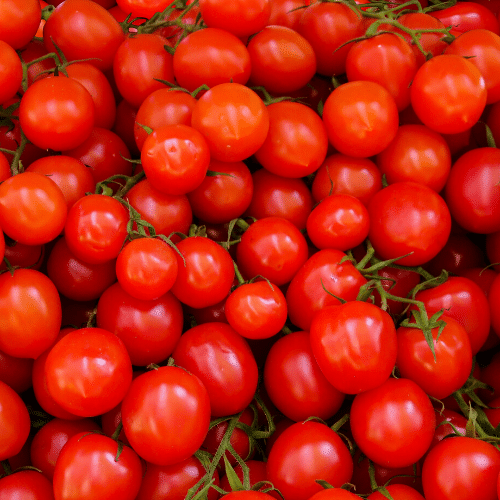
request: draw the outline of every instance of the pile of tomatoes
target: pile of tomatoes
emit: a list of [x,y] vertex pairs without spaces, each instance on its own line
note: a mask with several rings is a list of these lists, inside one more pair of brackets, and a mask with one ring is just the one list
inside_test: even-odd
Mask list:
[[3,0],[0,21],[0,358],[0,500],[158,500],[162,499],[293,500],[499,500],[500,490],[500,160],[500,36],[500,1],[374,0],[116,0]]

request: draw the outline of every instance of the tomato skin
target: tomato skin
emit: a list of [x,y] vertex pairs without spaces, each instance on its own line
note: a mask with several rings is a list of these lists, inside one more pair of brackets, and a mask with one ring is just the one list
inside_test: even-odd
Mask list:
[[12,47],[7,43],[0,39],[0,55],[1,59],[0,68],[0,72],[1,76],[0,81],[1,88],[0,95],[0,104],[2,104],[15,96],[22,82],[22,65],[18,55]]
[[141,374],[133,381],[129,390],[122,402],[122,420],[126,436],[136,452],[147,461],[159,465],[169,465],[177,463],[190,457],[201,445],[209,428],[210,416],[210,403],[207,390],[198,377],[179,367],[166,366]]
[[27,45],[35,35],[39,26],[41,17],[41,7],[38,0],[27,0],[21,5],[14,3],[7,3],[2,6],[3,13],[0,25],[0,40],[4,41],[14,49],[20,49]]
[[366,80],[348,82],[336,88],[325,101],[323,111],[323,121],[325,125],[329,141],[338,152],[351,156],[366,158],[380,153],[390,143],[397,133],[399,121],[398,109],[395,101],[391,94],[378,83]]
[[[391,495],[394,500],[425,500],[423,496],[416,490],[410,486],[398,484],[391,484],[387,486],[387,492]],[[374,492],[367,497],[367,500],[383,500],[387,497],[380,492]]]
[[472,352],[468,335],[464,328],[456,321],[451,318],[442,316],[446,324],[437,341],[438,328],[432,329],[433,342],[436,355],[436,363],[421,329],[407,327],[399,327],[397,331],[397,365],[402,377],[413,380],[429,395],[438,399],[442,399],[450,395],[456,390],[460,389],[467,380],[472,368]]
[[250,78],[253,86],[264,86],[269,93],[285,95],[300,89],[308,83],[316,72],[316,56],[310,43],[296,31],[290,28],[282,26],[268,26],[262,30],[250,39],[248,45],[251,67],[251,73]]
[[460,226],[471,232],[483,234],[493,233],[500,230],[500,192],[498,188],[498,182],[500,178],[500,151],[496,148],[484,147],[474,149],[465,153],[454,163],[445,188],[445,197],[451,213]]
[[205,137],[209,145],[211,158],[222,161],[241,161],[249,157],[257,151],[265,141],[269,128],[269,115],[266,107],[258,95],[251,89],[238,83],[222,83],[211,88],[200,97],[193,109],[191,120],[191,125]]
[[90,194],[77,201],[70,210],[66,219],[65,234],[66,242],[70,251],[78,258],[90,264],[99,264],[117,258],[127,235],[127,224],[129,220],[129,214],[123,205],[116,199],[109,196],[97,194]]
[[251,63],[248,49],[238,37],[227,31],[216,28],[208,28],[192,32],[182,40],[176,48],[173,58],[173,67],[175,78],[178,84],[191,92],[204,84],[210,87],[230,81],[245,85],[250,77]]
[[70,3],[66,1],[57,6],[44,27],[44,44],[49,52],[54,51],[52,39],[63,52],[67,60],[84,59],[90,59],[90,62],[103,71],[111,69],[116,51],[124,39],[125,35],[119,24],[109,12],[97,3],[90,0],[70,0]]
[[70,332],[61,339],[51,348],[45,363],[45,372],[49,393],[59,405],[69,412],[82,417],[90,417],[102,414],[116,406],[123,398],[126,393],[132,379],[132,365],[126,349],[122,341],[112,333],[100,328],[84,328]]
[[59,332],[62,314],[60,298],[56,288],[47,276],[38,271],[29,269],[16,269],[13,274],[6,272],[0,275],[0,349],[10,355],[25,358],[36,358],[52,345]]
[[32,500],[54,500],[52,484],[48,479],[39,472],[34,470],[19,470],[12,474],[5,476],[0,479],[0,500],[10,500],[14,498],[20,498]]
[[298,271],[288,286],[286,296],[290,320],[301,329],[308,331],[315,312],[329,305],[340,304],[337,299],[325,291],[323,287],[331,293],[347,301],[355,300],[361,286],[365,284],[366,280],[350,261],[339,264],[340,260],[346,255],[337,249],[324,249],[312,255]]
[[344,400],[344,394],[330,384],[319,367],[314,357],[308,332],[293,332],[276,341],[269,351],[264,367],[264,382],[266,390],[273,404],[287,417],[297,422],[313,416],[326,420],[332,417],[340,408]]
[[389,314],[372,304],[358,301],[351,301],[344,304],[327,307],[317,312],[313,317],[310,329],[311,347],[318,365],[329,382],[341,392],[349,394],[357,394],[376,387],[388,379],[395,365],[397,352],[396,332],[393,321]]
[[216,416],[226,416],[240,412],[250,404],[256,391],[258,375],[257,364],[248,343],[229,324],[213,322],[195,326],[184,333],[177,344],[172,355],[177,364],[197,376],[202,382],[206,388],[210,401],[211,415]]
[[120,8],[126,15],[131,14],[131,19],[138,17],[151,18],[155,13],[164,11],[172,2],[172,0],[150,0],[146,1],[142,0],[118,0],[117,3]]
[[177,244],[177,248],[184,258],[177,254],[178,268],[177,278],[171,289],[172,293],[184,304],[196,308],[202,308],[216,304],[221,301],[229,294],[235,276],[234,264],[230,255],[225,249],[215,242],[207,238],[199,236],[185,238]]
[[31,424],[29,414],[24,402],[18,394],[9,386],[0,380],[0,424],[2,428],[2,435],[0,439],[0,459],[5,460],[19,453],[28,438]]
[[327,488],[329,489],[322,490],[310,497],[308,500],[355,500],[359,498],[359,496],[347,490],[340,488]]
[[181,305],[177,299],[169,292],[155,299],[146,300],[134,298],[125,292],[119,283],[115,283],[102,293],[97,304],[97,326],[114,333],[124,344],[134,366],[146,366],[151,363],[159,363],[165,360],[172,352],[181,335],[183,324],[183,314]]
[[34,362],[34,360],[29,358],[21,358],[12,356],[0,351],[0,380],[8,385],[12,388],[19,394],[29,389],[32,385],[32,373]]
[[417,72],[413,80],[411,88],[411,104],[419,119],[428,127],[440,133],[450,134],[463,132],[473,126],[479,119],[486,105],[487,95],[485,80],[476,66],[468,60],[455,54],[442,54],[434,57],[424,63]]
[[368,205],[368,209],[370,220],[369,238],[377,253],[384,259],[389,259],[405,256],[396,262],[401,265],[414,266],[424,264],[437,255],[446,243],[451,231],[451,218],[449,210],[445,202],[437,193],[427,186],[413,182],[399,182],[388,186],[375,194]]
[[116,496],[125,500],[134,500],[139,490],[142,477],[142,464],[136,453],[130,447],[124,446],[117,460],[118,443],[109,437],[94,433],[82,432],[71,437],[61,451],[57,460],[54,472],[53,484],[55,500],[67,500],[86,497],[97,498],[111,498]]
[[500,453],[492,444],[469,437],[457,437],[446,439],[437,444],[429,453],[424,462],[422,472],[422,478],[424,493],[426,500],[465,500],[471,498],[480,498],[486,500],[493,500],[497,498],[497,480],[500,469]]
[[268,217],[259,220],[250,225],[243,235],[236,251],[237,262],[239,269],[243,275],[250,279],[258,275],[265,277],[278,286],[288,283],[306,261],[308,256],[307,242],[302,234],[292,223],[285,219],[277,217]]
[[415,463],[422,457],[429,447],[433,437],[436,423],[436,419],[433,407],[427,395],[415,382],[402,378],[398,379],[390,378],[382,384],[375,388],[356,395],[352,404],[350,416],[351,429],[353,437],[363,453],[371,460],[385,467],[403,467]]
[[335,487],[339,487],[343,484],[350,481],[353,469],[353,462],[347,447],[337,433],[325,425],[314,421],[298,422],[289,427],[278,437],[270,451],[267,464],[269,481],[282,493],[287,500],[307,500],[314,494],[323,489],[315,480],[321,477]]
[[315,172],[326,158],[328,146],[327,132],[321,119],[317,113],[307,106],[298,102],[283,101],[271,104],[267,107],[269,118],[269,131],[262,145],[255,153],[255,157],[262,166],[272,173],[286,177],[299,178],[304,177]]
[[6,179],[0,186],[0,226],[4,233],[16,241],[29,245],[38,245],[46,243],[57,237],[63,229],[67,219],[67,206],[63,193],[56,183],[46,176],[36,172],[24,172]]

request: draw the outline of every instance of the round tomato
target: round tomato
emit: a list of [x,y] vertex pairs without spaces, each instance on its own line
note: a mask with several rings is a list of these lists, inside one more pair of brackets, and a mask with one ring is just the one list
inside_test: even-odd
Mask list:
[[32,470],[19,470],[14,473],[0,478],[0,500],[9,500],[13,498],[20,498],[34,500],[53,500],[54,498],[52,485],[51,481],[38,471]]
[[210,401],[206,388],[198,377],[181,368],[173,366],[164,366],[142,374],[135,378],[122,403],[122,420],[126,436],[135,451],[148,462],[159,465],[171,465],[187,459],[200,447],[208,431],[210,420]]
[[126,15],[131,14],[132,19],[136,17],[151,18],[158,12],[162,12],[174,2],[171,0],[118,0],[116,3]]
[[0,90],[0,104],[4,103],[15,96],[21,85],[23,76],[22,64],[16,51],[6,42],[0,39]]

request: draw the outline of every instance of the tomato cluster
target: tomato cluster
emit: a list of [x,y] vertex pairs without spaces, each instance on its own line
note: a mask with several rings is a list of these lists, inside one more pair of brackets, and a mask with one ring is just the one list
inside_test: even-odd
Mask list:
[[500,3],[496,0],[432,2],[425,0],[116,0],[22,0],[6,0],[0,18],[0,350],[0,499],[67,500],[218,500],[350,500],[499,500],[500,492],[500,152],[494,143],[500,141]]

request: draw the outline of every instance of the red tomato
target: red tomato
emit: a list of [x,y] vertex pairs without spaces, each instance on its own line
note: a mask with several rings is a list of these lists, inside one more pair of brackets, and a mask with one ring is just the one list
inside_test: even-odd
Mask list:
[[340,488],[329,488],[320,491],[307,499],[310,500],[358,500],[359,496],[347,490]]
[[28,269],[16,269],[13,273],[7,272],[0,275],[0,349],[10,355],[25,358],[36,358],[52,345],[56,338],[60,328],[62,315],[60,298],[56,288],[50,279],[39,271]]
[[269,338],[277,334],[284,327],[287,317],[287,306],[285,297],[278,287],[267,281],[257,281],[250,283],[245,283],[234,290],[228,297],[225,304],[225,315],[228,322],[239,334],[246,338],[257,339]]
[[242,274],[249,279],[259,275],[280,286],[289,282],[308,258],[307,242],[301,232],[292,223],[285,219],[277,217],[267,217],[259,220],[250,225],[243,235],[236,251],[238,267]]
[[208,169],[208,173],[199,186],[192,190],[187,195],[194,215],[205,222],[216,224],[229,222],[233,219],[240,217],[248,207],[251,201],[253,193],[253,184],[252,175],[248,167],[242,162],[226,162],[211,160]]
[[127,236],[127,224],[129,220],[129,214],[123,205],[116,199],[109,196],[97,194],[91,194],[82,198],[75,203],[69,212],[66,220],[65,237],[69,250],[78,258],[90,264],[104,263],[117,257]]
[[44,42],[48,52],[54,52],[54,42],[69,61],[86,59],[103,71],[111,69],[116,51],[125,38],[125,34],[120,25],[108,11],[96,2],[89,0],[69,0],[61,3],[51,15],[44,27]]
[[120,498],[124,500],[134,500],[139,490],[142,478],[142,464],[136,453],[126,445],[119,449],[119,443],[109,437],[97,433],[81,432],[71,437],[61,451],[56,463],[53,480],[54,496],[55,500],[63,500],[88,496],[92,498]]
[[52,484],[48,479],[39,472],[34,470],[19,470],[12,474],[6,476],[0,479],[0,500],[9,500],[13,498],[23,498],[33,500],[54,500]]
[[248,51],[250,56],[251,68],[250,80],[254,86],[263,86],[269,93],[284,95],[302,88],[309,82],[316,72],[316,57],[312,46],[305,38],[296,31],[284,26],[268,25],[249,40]]
[[269,116],[268,111],[262,100],[253,90],[238,83],[223,83],[213,87],[199,98],[192,112],[191,125],[201,133],[208,142],[211,158],[222,161],[240,161],[249,157],[257,151],[265,141],[269,128]]
[[353,462],[347,447],[337,433],[326,425],[315,421],[296,422],[286,429],[276,440],[269,454],[267,465],[269,481],[280,491],[287,500],[306,500],[316,493],[322,490],[322,486],[315,481],[320,477],[334,487],[338,487],[350,481],[353,469]]
[[125,433],[134,450],[147,461],[159,465],[171,465],[187,459],[200,447],[208,431],[210,419],[210,400],[206,389],[198,377],[181,368],[172,366],[164,366],[139,375],[133,382],[122,403],[122,419]]
[[492,444],[476,439],[468,437],[455,437],[443,440],[430,451],[424,462],[422,472],[422,478],[424,493],[426,500],[465,500],[471,498],[480,498],[484,500],[495,500],[497,496],[497,480],[500,470],[500,453]]
[[435,446],[447,436],[454,435],[457,433],[464,435],[466,434],[467,419],[462,415],[452,410],[446,408],[442,410],[436,410],[436,428],[433,440],[431,443],[429,450]]
[[396,34],[384,33],[379,35],[357,42],[349,50],[346,60],[346,76],[349,81],[368,80],[378,83],[388,90],[395,101],[399,111],[405,109],[410,103],[410,84],[418,68],[416,58],[410,44]]
[[397,346],[396,332],[393,321],[389,314],[372,304],[358,301],[353,301],[343,304],[323,308],[314,315],[310,328],[310,336],[312,351],[321,370],[330,383],[341,392],[349,394],[357,394],[377,387],[389,378],[396,362]]
[[191,116],[196,100],[191,94],[181,91],[168,88],[163,88],[154,91],[145,98],[137,111],[134,126],[134,131],[135,141],[140,151],[148,135],[143,126],[149,127],[153,130],[164,125],[175,125],[180,124],[187,125],[191,125]]
[[266,26],[271,12],[271,4],[270,0],[234,0],[230,3],[220,0],[200,0],[199,6],[202,17],[207,26],[214,28],[219,28],[227,31],[239,37],[244,38],[258,32]]
[[32,385],[32,373],[34,360],[30,358],[21,358],[12,356],[0,350],[0,380],[8,385],[12,388],[19,394],[29,389]]
[[64,151],[78,146],[89,137],[95,122],[95,107],[92,97],[85,87],[75,79],[52,75],[35,82],[31,85],[22,97],[19,112],[20,125],[27,138],[34,144],[42,149],[51,149],[57,151]]
[[178,270],[178,264],[174,250],[165,242],[160,239],[146,238],[140,238],[131,241],[121,250],[116,262],[116,275],[122,289],[133,297],[143,300],[155,300],[169,291],[176,279]]
[[188,330],[181,337],[174,350],[172,356],[177,364],[199,378],[206,388],[210,401],[211,415],[216,416],[226,416],[240,412],[250,404],[257,388],[258,371],[255,359],[245,339],[227,324],[214,322],[198,325]]
[[275,406],[287,417],[295,421],[301,421],[313,416],[326,420],[332,417],[340,408],[344,400],[344,394],[331,385],[323,373],[314,357],[308,332],[293,332],[276,341],[271,348],[266,359],[264,369],[264,382],[267,393]]
[[439,193],[444,188],[451,169],[451,154],[449,146],[442,135],[423,125],[409,124],[400,126],[393,141],[376,157],[376,163],[382,174],[385,174],[387,182],[391,184],[396,182],[411,181],[423,184]]
[[399,116],[396,102],[390,93],[378,83],[366,80],[348,82],[336,88],[326,100],[323,110],[323,119],[330,142],[338,152],[351,156],[367,158],[379,153],[388,146],[395,136],[398,129]]
[[421,458],[429,447],[433,437],[436,423],[434,411],[430,400],[423,390],[413,381],[402,378],[396,379],[390,378],[379,386],[356,395],[352,404],[350,415],[351,430],[355,441],[363,453],[371,460],[386,467],[401,467],[413,464]]
[[255,153],[255,157],[260,164],[269,171],[277,175],[294,178],[304,177],[315,172],[325,159],[328,147],[327,131],[318,114],[306,105],[298,102],[280,101],[269,105],[267,109],[269,117],[269,131],[262,145]]
[[362,202],[353,196],[346,194],[337,194],[325,197],[312,211],[307,220],[307,233],[313,244],[319,249],[330,248],[346,251],[359,245],[365,240],[368,235],[370,223],[369,219],[368,210]]
[[337,153],[328,156],[317,171],[311,187],[312,195],[317,203],[327,196],[335,194],[348,194],[354,196],[360,200],[366,206],[374,194],[382,188],[382,177],[380,171],[372,160],[365,158],[357,158]]
[[0,438],[0,459],[3,461],[19,453],[28,438],[31,426],[29,413],[24,402],[18,394],[8,385],[0,380],[0,424],[2,428],[2,434]]
[[271,13],[268,21],[268,25],[274,25],[285,26],[297,30],[297,29],[303,9],[299,9],[299,7],[305,8],[308,4],[308,0],[274,0],[271,4]]
[[45,368],[48,390],[56,402],[67,411],[83,417],[97,416],[115,407],[124,398],[132,379],[132,365],[126,349],[122,341],[115,334],[100,328],[84,328],[70,332],[57,342],[51,349],[46,359]]
[[169,292],[155,299],[146,300],[134,298],[126,293],[121,287],[119,283],[114,283],[100,297],[97,306],[97,326],[114,333],[123,343],[134,366],[146,366],[152,363],[161,363],[172,353],[181,335],[183,324],[183,315],[182,308],[178,300]]
[[116,0],[118,5],[127,15],[131,13],[131,18],[140,17],[150,18],[158,12],[162,12],[174,2],[171,0]]
[[[137,109],[147,96],[157,89],[164,88],[165,84],[155,80],[157,79],[174,83],[173,56],[166,51],[164,47],[168,44],[168,39],[156,34],[139,34],[133,37],[126,38],[119,46],[113,60],[113,75],[120,95]],[[136,67],[140,60],[140,70]]]
[[464,154],[454,163],[445,188],[445,197],[453,218],[465,229],[475,233],[486,234],[495,232],[500,230],[500,194],[496,186],[500,180],[500,152],[497,148],[485,147],[483,148],[476,148]]
[[14,49],[20,49],[27,45],[35,35],[39,26],[41,17],[41,8],[39,0],[27,0],[23,2],[22,7],[18,4],[8,2],[2,5],[3,13],[0,23],[0,40],[4,41]]
[[82,432],[88,432],[99,431],[100,427],[92,419],[67,420],[59,418],[55,418],[47,423],[36,432],[30,447],[30,455],[33,466],[40,470],[48,479],[52,480],[57,459],[63,447],[72,436]]
[[0,99],[0,104],[4,103],[15,96],[21,84],[23,76],[22,63],[16,51],[6,42],[0,39]]
[[451,229],[451,216],[445,201],[433,190],[425,185],[412,182],[397,182],[376,193],[370,201],[368,208],[370,223],[369,238],[377,253],[384,259],[390,259],[401,257],[396,263],[400,265],[415,266],[424,264],[437,255],[447,242]]
[[63,229],[67,218],[67,207],[65,197],[58,185],[48,177],[40,173],[32,172],[25,172],[9,178],[0,184],[0,226],[5,234],[14,240],[26,245],[38,245],[46,243],[57,237]]
[[164,125],[154,130],[146,139],[141,150],[141,162],[148,180],[159,190],[167,194],[174,195],[185,194],[197,188],[203,181],[207,172],[210,161],[209,145],[201,133],[192,126],[181,125]]
[[233,260],[228,252],[220,245],[206,237],[196,236],[184,239],[177,244],[177,248],[183,257],[177,254],[178,266],[178,275],[171,291],[182,303],[195,308],[200,308],[213,305],[221,301],[228,295],[233,283],[235,273]]
[[237,36],[223,29],[213,28],[208,28],[191,32],[177,45],[173,58],[173,68],[176,82],[182,87],[191,92],[203,85],[210,87],[223,83],[233,82],[245,85],[250,77],[251,67],[251,62],[248,49]]
[[449,134],[462,132],[472,127],[479,119],[485,107],[487,98],[487,91],[485,81],[477,67],[467,59],[453,54],[442,54],[434,57],[424,63],[416,73],[411,86],[411,103],[415,112],[424,125],[440,133],[445,133]]
[[[391,484],[387,486],[385,491],[390,494],[393,500],[425,500],[423,496],[419,492],[413,488],[409,486],[400,484]],[[367,500],[383,500],[388,497],[381,492],[374,492],[367,497]]]
[[365,284],[366,280],[350,261],[340,262],[346,255],[341,251],[333,249],[324,249],[312,255],[297,272],[288,287],[286,295],[290,321],[302,329],[308,331],[315,312],[320,310],[329,305],[341,304],[333,295],[347,301],[355,300],[359,292],[361,286]]

